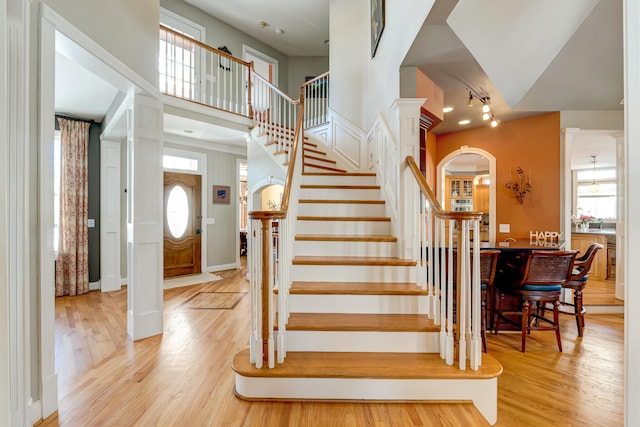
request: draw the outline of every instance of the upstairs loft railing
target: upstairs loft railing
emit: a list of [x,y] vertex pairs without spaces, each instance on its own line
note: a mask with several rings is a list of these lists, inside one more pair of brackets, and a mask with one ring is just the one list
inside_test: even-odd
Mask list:
[[159,71],[159,88],[165,94],[252,118],[251,102],[252,98],[251,71],[251,64],[236,58],[225,52],[207,45],[189,36],[160,24]]
[[471,370],[477,370],[482,363],[481,310],[481,293],[479,256],[472,256],[472,253],[480,254],[479,232],[471,242],[471,230],[479,230],[482,212],[456,212],[443,210],[430,188],[412,156],[406,156],[406,163],[418,186],[419,211],[414,213],[413,218],[414,235],[418,236],[417,243],[419,281],[428,292],[431,304],[430,311],[436,323],[440,325],[440,355],[449,365],[453,365],[456,357],[461,370],[466,369],[468,359]]

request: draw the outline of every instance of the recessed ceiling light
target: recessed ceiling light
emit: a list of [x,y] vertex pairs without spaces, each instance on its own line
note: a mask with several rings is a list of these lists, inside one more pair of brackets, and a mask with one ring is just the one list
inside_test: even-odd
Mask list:
[[466,125],[470,123],[470,120],[469,119],[465,119],[458,122],[461,125]]
[[284,33],[284,30],[280,29],[281,28],[276,28],[275,31],[276,34],[281,35]]
[[443,113],[447,113],[453,111],[454,108],[452,107],[444,107],[443,109]]

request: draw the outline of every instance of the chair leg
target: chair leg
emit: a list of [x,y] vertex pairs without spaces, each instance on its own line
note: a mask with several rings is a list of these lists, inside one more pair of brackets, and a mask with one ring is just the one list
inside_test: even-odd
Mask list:
[[562,352],[562,348],[560,332],[559,321],[559,309],[560,301],[555,299],[554,304],[554,310],[553,308],[554,318],[555,330],[558,346],[560,352]]
[[584,316],[582,302],[582,290],[576,289],[574,293],[574,303],[576,315],[576,320],[579,338],[583,336],[584,320]]
[[526,339],[527,333],[529,329],[530,315],[530,304],[528,300],[524,300],[522,308],[522,316],[521,320],[522,334],[521,352],[525,352],[526,343]]
[[500,294],[498,305],[498,307],[496,311],[496,318],[494,324],[495,325],[494,334],[498,335],[497,334],[501,324],[502,308],[503,308],[504,294]]

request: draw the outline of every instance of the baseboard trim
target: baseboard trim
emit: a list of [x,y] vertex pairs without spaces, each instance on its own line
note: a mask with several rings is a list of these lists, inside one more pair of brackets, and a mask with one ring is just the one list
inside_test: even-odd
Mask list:
[[207,272],[217,272],[227,270],[237,269],[241,267],[240,266],[239,263],[228,263],[230,264],[225,264],[213,266],[208,266],[207,268]]
[[100,290],[101,288],[101,283],[99,279],[98,281],[94,282],[90,282],[89,285],[89,290],[93,291],[94,290]]
[[40,400],[35,401],[31,400],[29,407],[29,411],[30,421],[31,425],[35,425],[36,423],[41,422],[43,418],[42,415],[42,408]]

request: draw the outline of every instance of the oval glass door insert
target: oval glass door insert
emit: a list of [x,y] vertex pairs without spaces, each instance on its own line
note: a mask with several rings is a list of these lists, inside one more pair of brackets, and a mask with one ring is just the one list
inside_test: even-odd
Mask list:
[[174,238],[179,238],[183,236],[187,228],[189,216],[189,206],[187,194],[181,186],[177,185],[170,190],[167,202],[167,210],[166,215],[168,228]]

